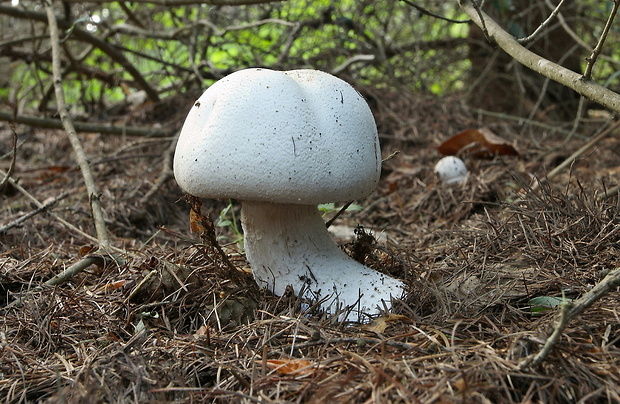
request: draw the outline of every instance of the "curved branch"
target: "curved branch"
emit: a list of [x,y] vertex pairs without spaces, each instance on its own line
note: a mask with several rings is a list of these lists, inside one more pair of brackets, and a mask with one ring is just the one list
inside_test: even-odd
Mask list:
[[[76,27],[69,21],[57,18],[58,27],[66,30],[71,29],[71,37],[90,44],[98,48],[106,54],[115,62],[123,67],[134,79],[140,88],[146,92],[150,100],[154,102],[159,101],[159,96],[156,90],[152,88],[146,80],[129,60],[121,53],[116,50],[110,43],[92,35],[83,29]],[[21,9],[17,7],[0,5],[0,14],[8,15],[17,18],[34,20],[39,22],[48,23],[46,15],[41,13]]]
[[610,109],[620,113],[620,95],[590,80],[586,80],[583,76],[537,55],[524,47],[511,35],[507,32],[482,10],[477,10],[470,0],[457,0],[460,6],[478,27],[486,27],[490,36],[495,43],[518,62],[535,71]]

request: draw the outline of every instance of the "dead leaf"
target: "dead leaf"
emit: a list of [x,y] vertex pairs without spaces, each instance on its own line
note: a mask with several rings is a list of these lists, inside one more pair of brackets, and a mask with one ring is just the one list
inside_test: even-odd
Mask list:
[[198,338],[204,336],[206,336],[208,339],[210,335],[210,331],[207,325],[202,325],[202,326],[198,328],[194,334],[193,333],[194,338]]
[[391,313],[386,316],[382,316],[375,319],[370,323],[361,327],[365,330],[377,333],[383,333],[386,329],[388,327],[388,323],[402,321],[406,321],[410,322],[411,320],[410,318],[403,315],[399,315]]
[[78,257],[84,257],[91,253],[95,253],[93,252],[97,251],[97,247],[93,245],[87,245],[82,247],[81,247],[78,252]]
[[269,360],[265,361],[267,368],[271,370],[274,370],[280,374],[289,375],[306,376],[310,374],[314,371],[314,367],[313,363],[307,360],[303,359],[285,359],[283,360]]
[[474,156],[480,158],[488,158],[494,155],[517,155],[519,154],[515,147],[509,142],[500,137],[494,133],[487,127],[476,129],[469,129],[452,136],[437,147],[438,151],[445,156],[452,155],[456,155],[463,151],[467,150]]
[[120,281],[111,282],[104,286],[105,290],[105,291],[109,291],[118,289],[122,287],[126,284],[126,280],[118,280]]
[[191,232],[196,233],[202,233],[207,231],[207,228],[203,225],[204,217],[199,213],[198,213],[192,209],[190,209],[190,228]]
[[423,171],[423,167],[420,165],[415,165],[406,162],[401,165],[397,167],[386,177],[385,182],[388,186],[389,193],[395,192],[403,182],[411,181],[414,177],[418,175]]

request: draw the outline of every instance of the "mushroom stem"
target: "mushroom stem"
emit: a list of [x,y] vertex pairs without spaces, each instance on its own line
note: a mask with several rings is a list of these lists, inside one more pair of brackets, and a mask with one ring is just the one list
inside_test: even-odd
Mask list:
[[391,297],[401,297],[405,285],[400,281],[371,269],[357,262],[345,254],[332,240],[316,205],[282,204],[243,201],[241,220],[245,235],[245,250],[256,280],[259,285],[268,289],[277,295],[282,295],[287,287],[291,286],[296,294],[313,300],[324,299],[320,307],[331,313],[350,308],[350,312],[376,314],[385,306],[382,301],[389,306]]

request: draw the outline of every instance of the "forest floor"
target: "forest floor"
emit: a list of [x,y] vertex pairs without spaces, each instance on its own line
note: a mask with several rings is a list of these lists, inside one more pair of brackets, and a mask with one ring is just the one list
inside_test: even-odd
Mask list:
[[[257,288],[237,242],[239,234],[233,225],[216,227],[225,256],[207,238],[189,231],[189,208],[173,178],[153,188],[169,161],[171,138],[128,137],[90,133],[80,135],[94,172],[113,245],[123,250],[112,259],[92,251],[96,242],[82,176],[72,156],[71,145],[62,131],[17,126],[18,149],[12,184],[5,185],[0,194],[0,401],[7,403],[285,402],[528,403],[620,402],[620,296],[615,288],[567,325],[555,347],[541,363],[529,367],[522,362],[539,351],[557,323],[563,302],[579,298],[620,265],[620,207],[617,194],[609,191],[620,182],[620,142],[612,133],[547,182],[546,174],[572,154],[609,121],[589,119],[569,138],[571,123],[548,122],[543,124],[483,114],[455,101],[377,92],[373,97],[384,157],[401,152],[386,162],[377,192],[358,202],[363,210],[347,212],[334,222],[340,244],[349,252],[368,239],[353,234],[359,224],[379,241],[366,247],[365,264],[406,281],[409,293],[388,313],[366,324],[344,324],[319,313],[305,313],[295,296],[276,297]],[[479,158],[472,152],[462,154],[471,174],[463,184],[443,185],[432,171],[440,156],[436,146],[456,133],[484,127],[515,146],[520,154]],[[186,112],[176,100],[163,115],[149,105],[128,113],[124,120],[130,125],[160,125],[179,128]],[[228,210],[229,201],[203,200],[202,212],[215,221],[238,219],[238,203]],[[94,264],[56,287],[44,283],[66,268],[89,257]],[[0,125],[0,168],[6,172],[10,163],[12,131],[5,122]],[[34,199],[47,207],[39,210]]]

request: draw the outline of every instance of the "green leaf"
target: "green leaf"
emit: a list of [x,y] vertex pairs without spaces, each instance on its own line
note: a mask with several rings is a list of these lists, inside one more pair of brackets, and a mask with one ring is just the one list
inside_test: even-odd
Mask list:
[[560,306],[565,303],[568,303],[572,301],[572,299],[561,297],[544,296],[534,297],[535,298],[530,299],[530,310],[533,315],[541,315],[546,312],[550,310],[554,309]]

